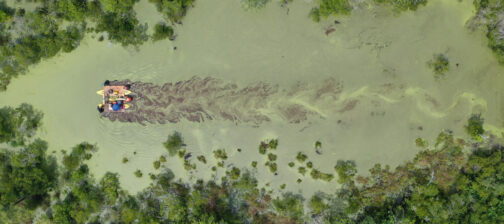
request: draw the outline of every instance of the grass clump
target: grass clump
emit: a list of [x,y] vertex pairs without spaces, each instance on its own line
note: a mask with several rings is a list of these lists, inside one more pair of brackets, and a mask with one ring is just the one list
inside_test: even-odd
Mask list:
[[269,168],[269,169],[271,173],[275,173],[277,170],[277,164],[275,163],[270,163]]
[[269,153],[268,156],[268,160],[271,161],[276,161],[277,157],[278,156],[272,153]]
[[301,164],[302,163],[308,158],[307,155],[301,152],[298,152],[297,157],[296,155],[297,162],[298,160]]
[[240,170],[239,168],[233,167],[231,170],[226,172],[229,177],[233,180],[237,180],[240,176],[241,171]]
[[328,198],[320,194],[315,194],[311,199],[309,203],[309,206],[314,214],[321,214],[329,208],[328,204],[325,202],[325,198]]
[[298,169],[298,173],[302,174],[304,176],[306,172],[307,171],[305,167],[299,167]]
[[153,165],[156,170],[159,169],[161,164],[160,165],[160,161],[154,161]]
[[270,149],[276,149],[278,146],[278,139],[273,139],[269,141],[268,145]]
[[171,135],[169,135],[167,141],[163,143],[164,147],[168,150],[170,156],[174,156],[181,148],[185,146],[183,139],[180,133],[179,132],[175,132]]
[[416,146],[419,147],[425,148],[428,147],[428,141],[424,139],[420,138],[417,138],[415,141]]
[[409,10],[414,11],[420,6],[422,5],[426,5],[427,1],[428,0],[375,0],[375,2],[385,4],[391,5],[395,9],[398,11],[405,11]]
[[241,0],[242,6],[247,10],[251,10],[249,9],[255,10],[260,9],[265,7],[268,2],[270,2],[270,0]]
[[205,156],[201,155],[197,157],[198,160],[203,163],[206,164],[207,161],[206,160]]
[[179,158],[183,159],[186,154],[186,151],[188,150],[184,149],[183,150],[179,150],[177,153]]
[[316,169],[312,169],[312,171],[310,173],[311,177],[316,180],[319,179],[329,182],[335,177],[331,174],[320,172],[320,171]]
[[217,159],[226,160],[228,158],[225,149],[218,149],[214,151],[213,150],[214,156]]
[[435,78],[440,79],[438,78],[442,78],[449,70],[449,61],[447,57],[443,54],[435,54],[433,58],[433,59],[427,62],[428,67],[433,71]]
[[266,154],[266,153],[268,149],[275,150],[278,146],[278,139],[273,139],[269,141],[262,141],[259,146],[259,153],[263,155]]
[[346,160],[348,161],[338,160],[335,169],[339,177],[338,179],[338,183],[343,184],[349,183],[357,173],[356,165],[354,161]]
[[263,144],[262,143],[259,147],[259,153],[263,155],[266,154],[266,146]]
[[140,178],[144,175],[143,174],[140,170],[136,170],[134,173],[135,176],[139,178]]
[[184,168],[186,171],[195,170],[196,168],[196,164],[192,164],[187,160],[185,160],[184,163]]
[[470,118],[468,119],[468,123],[465,127],[466,133],[470,135],[473,140],[482,141],[482,137],[481,136],[485,131],[483,128],[484,119],[481,116],[481,114],[472,114]]

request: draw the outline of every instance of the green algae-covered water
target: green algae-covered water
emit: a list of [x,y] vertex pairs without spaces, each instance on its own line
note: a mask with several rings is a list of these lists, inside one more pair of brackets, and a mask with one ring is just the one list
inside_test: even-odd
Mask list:
[[[108,171],[118,172],[125,189],[134,193],[151,183],[147,175],[138,179],[132,174],[137,168],[145,173],[156,172],[151,163],[167,152],[161,144],[172,131],[182,132],[189,151],[196,155],[207,155],[208,165],[197,163],[198,169],[188,174],[178,158],[169,158],[167,165],[181,179],[210,178],[210,168],[214,163],[212,151],[218,148],[225,148],[230,158],[226,164],[249,168],[252,160],[260,162],[256,173],[262,185],[270,183],[272,188],[287,183],[287,189],[309,194],[319,190],[333,192],[336,180],[328,183],[302,176],[286,165],[295,159],[297,152],[305,152],[316,169],[332,173],[337,159],[354,160],[362,172],[376,163],[395,165],[412,158],[419,149],[414,144],[415,138],[422,137],[431,140],[443,129],[450,129],[457,135],[464,135],[463,127],[471,113],[481,113],[485,119],[485,128],[498,136],[503,136],[504,114],[504,98],[501,90],[504,83],[504,67],[499,66],[489,49],[483,32],[467,30],[465,24],[475,12],[471,1],[433,1],[413,12],[395,14],[384,8],[370,7],[354,10],[351,16],[337,19],[341,24],[334,24],[334,18],[315,24],[307,15],[313,4],[305,1],[296,1],[288,6],[288,10],[273,2],[260,11],[244,11],[238,0],[203,0],[195,5],[177,28],[177,39],[172,41],[149,42],[137,48],[126,48],[88,36],[76,50],[68,54],[63,54],[32,67],[28,73],[14,80],[6,92],[0,93],[0,106],[15,106],[25,101],[45,112],[41,137],[49,142],[51,151],[67,149],[82,141],[97,143],[99,150],[90,162],[91,171],[99,177]],[[113,122],[100,117],[95,108],[101,99],[96,93],[104,80],[128,79],[159,84],[187,80],[194,76],[215,78],[244,87],[259,82],[265,82],[287,90],[306,85],[305,89],[294,94],[280,94],[273,102],[287,101],[306,106],[322,115],[294,125],[278,118],[258,126],[250,124],[216,120],[199,123],[184,121],[174,124],[151,124],[144,126],[138,124]],[[257,152],[260,141],[278,137],[278,175],[271,174],[264,165],[266,158]],[[436,80],[426,64],[437,53],[445,53],[450,60],[450,70],[444,79]],[[151,26],[162,19],[153,5],[144,0],[135,6],[139,19]],[[312,89],[321,89],[328,79],[335,80],[339,89],[338,97],[315,100],[309,98]],[[321,156],[314,152],[314,141],[322,142]],[[326,36],[325,30],[331,28],[336,30]],[[121,161],[124,156],[130,159],[125,165]],[[303,183],[296,183],[297,178],[303,178]]]

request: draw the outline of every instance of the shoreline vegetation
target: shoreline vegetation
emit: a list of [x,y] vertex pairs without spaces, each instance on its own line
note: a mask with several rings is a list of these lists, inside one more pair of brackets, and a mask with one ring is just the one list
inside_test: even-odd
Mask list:
[[62,52],[67,53],[77,48],[86,34],[93,33],[98,36],[98,40],[102,41],[106,38],[113,43],[120,44],[125,47],[130,46],[138,46],[150,39],[157,41],[168,38],[173,41],[176,37],[173,27],[174,23],[181,24],[181,19],[186,15],[187,11],[193,4],[193,0],[160,1],[150,0],[165,17],[166,22],[159,22],[154,28],[154,32],[151,37],[147,33],[148,24],[140,24],[132,7],[140,0],[126,0],[122,1],[110,0],[83,0],[79,1],[73,0],[34,0],[41,5],[30,12],[22,8],[10,8],[4,1],[0,2],[0,91],[5,91],[11,79],[26,72],[30,66],[38,63],[42,60],[53,57]]
[[[226,172],[220,181],[198,180],[192,184],[179,181],[173,172],[161,165],[167,159],[161,155],[155,164],[160,173],[148,175],[152,181],[151,185],[135,195],[122,190],[118,174],[109,172],[99,179],[95,179],[89,171],[87,162],[99,148],[95,145],[84,142],[77,145],[68,152],[62,150],[62,161],[57,161],[55,157],[47,153],[48,145],[45,141],[32,137],[40,126],[42,113],[25,103],[17,108],[4,107],[0,109],[0,206],[0,222],[5,223],[224,223],[303,223],[307,222],[328,223],[497,223],[504,222],[504,194],[501,189],[504,175],[504,147],[495,143],[493,137],[483,130],[483,118],[479,115],[470,116],[466,127],[467,136],[462,138],[456,137],[449,131],[442,131],[432,143],[419,144],[422,149],[414,158],[393,169],[387,165],[375,164],[366,176],[358,176],[356,162],[339,160],[335,165],[335,178],[340,185],[334,188],[334,194],[318,193],[309,198],[284,190],[289,183],[282,183],[276,197],[271,191],[259,186],[259,182],[247,168],[221,166]],[[188,163],[197,159],[201,162],[212,162],[186,151],[186,146],[180,133],[174,132],[164,144],[171,157],[177,155]],[[317,174],[316,162],[312,163],[306,155],[297,152],[296,161],[291,164],[277,164],[293,167],[298,163],[305,171]],[[277,138],[262,141],[261,146],[271,152],[283,149]],[[224,149],[215,149],[214,154],[216,162],[222,163],[229,157]],[[265,160],[275,161],[276,157],[264,152]],[[144,175],[140,169],[133,174],[139,178]]]
[[[21,8],[15,9],[7,6],[5,2],[0,2],[0,91],[5,91],[12,78],[27,72],[30,66],[62,53],[68,53],[77,48],[86,34],[93,33],[98,36],[98,40],[103,41],[106,37],[109,41],[126,46],[139,46],[150,39],[155,42],[164,39],[175,40],[176,34],[173,27],[177,24],[181,25],[183,18],[191,7],[195,4],[195,0],[149,0],[163,16],[166,21],[161,21],[154,25],[154,32],[150,37],[147,33],[148,24],[140,24],[132,7],[140,0],[127,0],[123,1],[107,0],[33,0],[41,5],[31,12]],[[474,2],[476,9],[476,14],[470,22],[470,27],[486,27],[489,48],[493,51],[499,63],[504,64],[504,26],[500,19],[503,5],[501,1],[488,1],[478,0]],[[316,22],[334,16],[343,16],[348,15],[352,12],[354,2],[347,0],[315,0],[316,6],[307,14]],[[427,0],[372,0],[377,4],[388,5],[397,12],[415,10],[419,7],[427,4]],[[262,9],[271,0],[241,0],[245,9]],[[294,0],[281,0],[280,4],[283,8]]]

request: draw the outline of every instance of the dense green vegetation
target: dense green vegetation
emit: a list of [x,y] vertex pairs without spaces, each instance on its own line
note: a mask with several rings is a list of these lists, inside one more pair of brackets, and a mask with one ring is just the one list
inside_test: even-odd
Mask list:
[[139,45],[149,38],[145,33],[147,26],[139,23],[133,10],[134,0],[127,1],[101,0],[88,1],[62,0],[38,0],[42,4],[33,11],[27,11],[23,9],[14,10],[1,3],[0,8],[0,49],[0,90],[5,90],[12,77],[25,72],[29,66],[37,63],[44,59],[50,58],[61,52],[69,52],[78,47],[86,32],[105,33],[109,40],[126,46],[131,45]]
[[152,36],[152,40],[155,41],[156,41],[168,38],[172,39],[174,36],[174,32],[173,28],[169,26],[164,23],[160,22],[161,23],[156,24],[154,28],[154,33]]
[[432,59],[427,62],[428,67],[432,70],[436,79],[442,78],[449,70],[449,59],[443,54],[435,54]]
[[241,0],[241,2],[244,8],[247,9],[259,9],[265,7],[268,2],[270,2],[270,0]]
[[416,10],[419,6],[424,5],[426,5],[427,1],[428,0],[375,0],[375,2],[380,3],[391,5],[395,9],[399,11],[403,11],[412,10],[412,11]]
[[41,112],[35,110],[31,105],[26,104],[22,104],[16,108],[5,107],[0,109],[0,143],[8,143],[12,145],[23,145],[27,137],[32,137],[41,123],[41,120],[43,116]]
[[347,15],[351,13],[352,8],[348,0],[317,0],[318,7],[315,7],[311,10],[310,15],[312,19],[316,22],[320,21],[321,18],[326,18],[332,15]]
[[[351,161],[338,161],[335,167],[341,187],[335,189],[335,194],[317,193],[307,200],[302,195],[286,192],[273,197],[270,192],[258,187],[258,182],[249,171],[233,167],[226,168],[226,176],[219,182],[199,180],[193,184],[176,181],[175,176],[169,169],[163,169],[157,174],[149,174],[152,184],[134,196],[121,189],[118,174],[107,173],[97,181],[92,176],[86,163],[97,149],[94,145],[83,143],[77,145],[69,153],[63,152],[62,162],[58,164],[53,157],[47,155],[47,143],[42,140],[31,138],[38,125],[33,126],[31,134],[17,132],[25,122],[6,122],[14,126],[3,130],[5,135],[22,135],[23,141],[13,145],[5,145],[0,152],[0,223],[32,223],[36,217],[38,223],[306,223],[500,223],[504,222],[504,192],[502,188],[504,181],[504,147],[488,142],[483,139],[474,142],[457,139],[449,132],[441,132],[433,145],[428,145],[412,159],[392,170],[389,166],[375,165],[366,176],[357,176],[357,165]],[[469,118],[467,128],[472,133],[481,133],[483,119],[477,114]],[[332,174],[325,174],[312,167],[310,174],[313,178],[332,180]],[[20,119],[15,113],[0,113],[0,119],[4,121]],[[39,112],[27,105],[22,105],[31,108],[24,117],[41,116]],[[216,158],[225,158],[223,151],[216,151]],[[142,170],[137,170],[134,175],[142,177]],[[304,174],[307,168],[299,167]],[[286,185],[282,184],[279,189],[284,189]],[[1,110],[19,110],[15,109],[5,108]],[[307,202],[308,210],[303,207]],[[1,140],[5,143],[11,140]]]
[[[13,77],[26,72],[31,65],[39,63],[41,60],[50,58],[62,52],[70,52],[79,46],[86,33],[96,33],[100,35],[99,40],[103,40],[104,36],[112,42],[127,46],[138,46],[148,40],[147,29],[147,24],[140,24],[132,7],[139,1],[137,0],[37,0],[41,5],[32,11],[9,8],[4,2],[0,2],[0,91],[5,90]],[[165,15],[168,21],[179,23],[194,0],[149,0],[155,3],[159,11]],[[154,28],[154,32],[151,38],[155,41],[167,38],[174,39],[175,35],[172,27],[163,23],[157,23]]]
[[473,139],[479,141],[483,140],[482,139],[481,135],[484,134],[483,123],[484,121],[480,114],[474,114],[469,118],[468,123],[465,127],[466,131],[470,136]]
[[504,24],[502,21],[502,16],[504,8],[504,1],[500,0],[488,1],[490,0],[475,0],[474,3],[476,10],[476,14],[473,20],[475,20],[476,24],[480,24],[486,26],[487,37],[489,41],[488,45],[495,55],[498,61],[502,64],[504,64],[504,33],[502,32]]
[[181,23],[181,19],[185,16],[188,10],[193,4],[195,0],[150,0],[148,1],[156,5],[157,10],[163,14],[164,15],[166,20],[173,23]]
[[[163,143],[164,147],[168,150],[170,156],[173,156],[177,154],[181,148],[185,146],[183,139],[180,133],[178,132],[174,132],[172,135],[168,136],[168,137],[167,141]],[[181,154],[183,155],[182,156],[186,153],[185,152]]]

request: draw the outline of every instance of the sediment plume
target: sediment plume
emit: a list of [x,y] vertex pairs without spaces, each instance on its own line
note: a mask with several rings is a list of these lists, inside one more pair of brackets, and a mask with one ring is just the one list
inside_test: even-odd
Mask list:
[[143,82],[133,82],[129,80],[117,81],[112,81],[110,85],[124,85],[129,84],[133,95],[132,107],[125,113],[102,113],[102,117],[108,118],[112,121],[129,122],[136,122],[144,125],[148,123],[175,123],[185,120],[193,122],[202,122],[210,120],[230,121],[237,124],[244,123],[256,126],[274,120],[279,120],[290,123],[299,123],[312,119],[325,119],[347,113],[357,108],[361,105],[365,105],[370,115],[383,114],[383,106],[402,101],[405,97],[417,101],[417,106],[423,111],[437,117],[443,116],[458,105],[460,99],[465,99],[464,95],[459,96],[454,104],[446,108],[442,108],[436,100],[425,91],[404,85],[388,83],[375,86],[365,86],[343,92],[343,84],[335,79],[331,78],[317,82],[303,83],[299,82],[292,86],[282,88],[278,85],[274,85],[264,82],[259,82],[243,86],[211,77],[194,77],[188,80],[160,85]]

